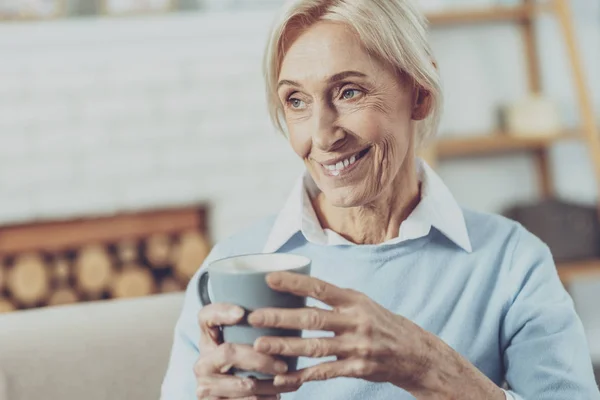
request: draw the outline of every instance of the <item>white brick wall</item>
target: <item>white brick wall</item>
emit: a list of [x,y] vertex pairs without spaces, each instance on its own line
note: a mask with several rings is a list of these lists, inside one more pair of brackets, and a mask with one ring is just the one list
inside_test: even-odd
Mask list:
[[[260,67],[266,34],[271,18],[270,12],[246,12],[234,14],[176,14],[158,17],[67,20],[46,23],[0,24],[0,223],[106,213],[209,201],[213,207],[212,232],[217,240],[262,216],[278,209],[302,167],[283,138],[274,133],[266,115]],[[464,132],[488,130],[494,123],[494,106],[522,95],[524,78],[516,32],[507,26],[434,31],[432,39],[444,77],[447,99],[443,131]],[[440,171],[461,202],[469,206],[495,211],[516,200],[535,197],[534,180],[527,158],[517,156],[483,162],[458,161],[441,166]],[[571,145],[554,153],[560,192],[591,200],[596,195],[588,162],[583,148]],[[542,47],[545,84],[561,103],[568,123],[575,123],[572,100],[562,47],[554,44],[555,28],[547,23],[539,28],[548,39]],[[587,0],[577,0],[573,3],[586,6],[576,13],[593,93],[600,99],[600,29]],[[489,187],[488,191],[473,192],[473,187]]]
[[210,17],[195,14],[150,18],[65,20],[59,22],[0,26],[0,222],[6,223],[197,203],[210,201],[213,208],[213,234],[220,238],[280,206],[302,165],[294,158],[286,143],[270,126],[265,108],[260,69],[263,44],[270,18],[266,13],[247,13],[237,16]]

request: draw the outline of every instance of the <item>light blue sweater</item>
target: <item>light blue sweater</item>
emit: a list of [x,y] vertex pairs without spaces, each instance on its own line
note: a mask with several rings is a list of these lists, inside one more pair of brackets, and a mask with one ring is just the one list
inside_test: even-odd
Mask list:
[[[501,217],[463,210],[464,216],[473,251],[467,253],[434,228],[424,237],[385,246],[358,245],[352,246],[322,246],[308,242],[299,231],[277,251],[305,255],[313,260],[312,275],[342,287],[351,287],[365,293],[383,306],[409,319],[438,336],[466,358],[499,386],[506,380],[515,399],[574,400],[600,400],[600,394],[595,383],[583,328],[574,310],[572,301],[559,281],[550,252],[544,244],[519,225]],[[196,317],[200,307],[196,290],[198,273],[188,287],[182,313],[176,327],[171,359],[162,389],[162,400],[195,400],[196,383],[192,368],[198,357],[199,330]],[[305,384],[297,393],[283,395],[284,400],[359,400],[372,399],[391,400],[414,399],[410,394],[390,384],[378,384],[352,379],[336,379],[329,381]],[[220,243],[214,248],[206,262],[227,256],[261,252],[275,221],[270,218]],[[301,367],[319,361],[301,358]],[[323,333],[308,332],[310,336]]]

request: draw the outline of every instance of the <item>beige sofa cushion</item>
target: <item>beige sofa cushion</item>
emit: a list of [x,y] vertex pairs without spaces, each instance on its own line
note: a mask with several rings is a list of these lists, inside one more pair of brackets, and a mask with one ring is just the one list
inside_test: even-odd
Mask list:
[[130,300],[115,300],[58,307],[13,313],[0,316],[0,400],[147,400],[159,398],[160,388],[167,365],[173,336],[173,330],[182,305],[183,294],[170,294]]

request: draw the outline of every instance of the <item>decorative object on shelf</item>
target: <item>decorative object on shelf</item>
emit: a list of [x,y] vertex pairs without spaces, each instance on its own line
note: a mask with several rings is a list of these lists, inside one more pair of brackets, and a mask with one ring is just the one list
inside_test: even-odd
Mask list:
[[532,204],[517,205],[505,211],[504,215],[518,222],[548,245],[557,263],[596,259],[600,259],[600,222],[595,207],[581,205],[555,199],[550,199]]
[[102,7],[103,13],[110,15],[121,15],[142,14],[166,12],[170,11],[174,8],[175,0],[103,0]]
[[209,253],[211,245],[206,231],[206,207],[199,207],[125,214],[102,218],[0,227],[0,313],[16,310],[114,298],[136,297],[184,290],[190,279]]
[[0,0],[0,20],[21,20],[44,19],[51,19],[63,15],[65,7],[65,0]]
[[533,94],[505,106],[500,109],[500,121],[502,130],[513,136],[529,138],[532,137],[550,137],[560,135],[563,129],[557,104],[550,98],[537,94]]

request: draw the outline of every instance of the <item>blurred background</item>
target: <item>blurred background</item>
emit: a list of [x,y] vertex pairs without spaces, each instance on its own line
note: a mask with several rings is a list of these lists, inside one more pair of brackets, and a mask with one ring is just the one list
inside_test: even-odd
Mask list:
[[[262,217],[278,211],[303,167],[283,137],[276,133],[267,116],[261,71],[261,58],[272,17],[283,0],[0,0],[0,312],[109,298],[132,297],[182,290],[213,244]],[[422,153],[440,174],[462,205],[482,211],[501,213],[519,221],[549,244],[582,318],[596,362],[600,364],[600,230],[596,213],[600,178],[600,147],[594,123],[600,122],[600,0],[569,0],[570,16],[536,8],[532,2],[501,0],[420,0],[431,21],[431,40],[443,79],[447,102],[438,140]]]

